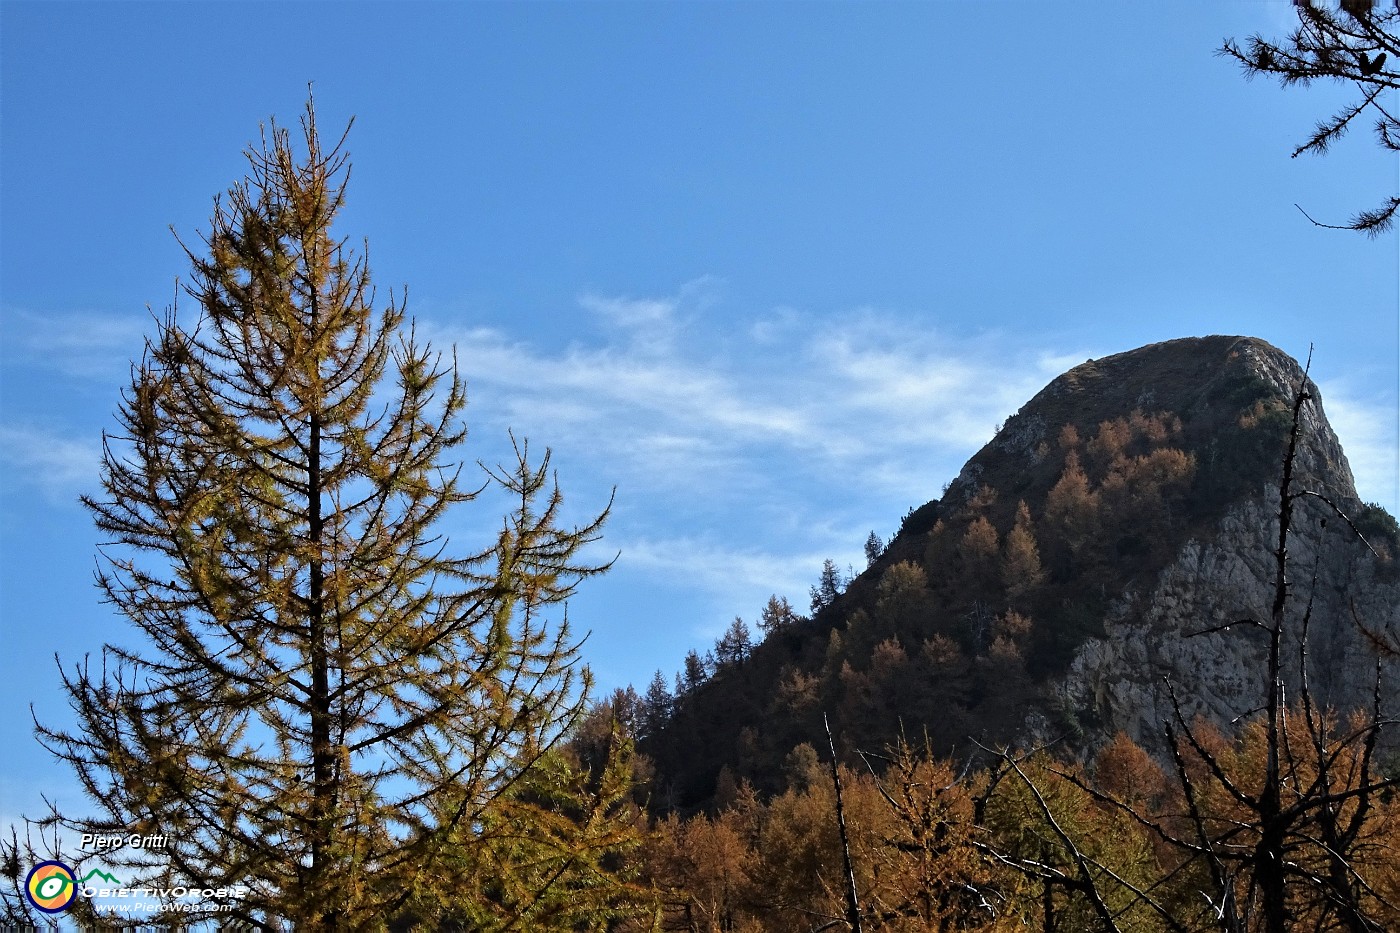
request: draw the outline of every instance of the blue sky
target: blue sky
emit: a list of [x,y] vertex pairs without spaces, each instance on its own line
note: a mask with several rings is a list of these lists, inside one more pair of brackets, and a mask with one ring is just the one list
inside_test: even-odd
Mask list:
[[[324,130],[357,116],[349,144],[355,167],[341,233],[367,240],[380,289],[407,290],[420,331],[457,354],[470,389],[468,459],[498,460],[508,448],[507,427],[551,448],[576,518],[617,496],[601,553],[621,555],[611,575],[586,585],[569,608],[574,625],[592,632],[584,653],[605,689],[676,670],[687,648],[706,649],[736,614],[752,621],[771,592],[801,607],[825,557],[859,566],[867,532],[890,535],[907,509],[927,501],[1025,400],[1068,365],[1158,340],[1211,333],[1256,334],[1301,357],[1315,343],[1314,370],[1365,497],[1397,511],[1397,241],[1314,229],[1295,208],[1337,221],[1397,191],[1397,163],[1360,130],[1324,158],[1288,158],[1309,128],[1347,98],[1346,88],[1278,89],[1212,54],[1225,37],[1287,29],[1289,2],[800,4],[255,4],[3,3],[0,9],[0,606],[3,816],[36,810],[40,788],[75,803],[68,776],[33,743],[27,709],[62,722],[53,653],[70,663],[127,634],[90,583],[98,536],[75,496],[97,490],[99,445],[132,359],[187,268],[170,228],[195,243],[217,195],[245,171],[241,153],[270,114],[292,124],[312,80]],[[467,551],[495,528],[498,512],[464,509],[443,529]]]

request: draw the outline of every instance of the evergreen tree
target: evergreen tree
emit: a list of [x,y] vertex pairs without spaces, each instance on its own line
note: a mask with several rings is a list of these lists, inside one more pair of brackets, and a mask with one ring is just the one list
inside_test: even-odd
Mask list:
[[682,675],[681,688],[678,693],[687,693],[693,690],[707,679],[710,667],[693,648],[685,655]]
[[1058,481],[1048,494],[1045,509],[1045,517],[1058,532],[1059,536],[1066,544],[1071,553],[1076,553],[1091,541],[1095,530],[1097,503],[1088,478],[1075,451],[1071,449],[1067,454],[1063,471]]
[[833,559],[825,559],[819,582],[810,588],[811,604],[811,610],[814,616],[832,604],[843,591],[846,585]]
[[761,611],[758,626],[765,636],[784,630],[796,624],[801,620],[786,598],[772,595]]
[[[83,832],[162,833],[169,841],[158,862],[126,858],[127,884],[171,876],[200,889],[246,883],[251,895],[218,916],[264,927],[290,921],[299,929],[344,929],[379,920],[406,904],[419,880],[442,870],[447,849],[458,864],[500,806],[519,807],[518,790],[584,708],[589,679],[567,625],[549,626],[543,616],[583,579],[607,569],[581,560],[579,549],[597,538],[608,510],[575,529],[560,525],[561,493],[521,442],[509,467],[489,470],[480,489],[463,484],[449,456],[464,440],[465,389],[455,369],[419,342],[394,299],[377,311],[367,261],[332,235],[349,171],[343,141],[324,149],[309,101],[301,125],[306,150],[298,158],[287,130],[275,126],[247,153],[251,172],[216,205],[200,254],[188,247],[196,316],[170,310],[160,322],[118,410],[121,434],[104,439],[103,496],[83,498],[108,540],[96,578],[104,595],[143,637],[105,646],[98,666],[86,661],[61,675],[78,727],[37,726],[40,740],[73,768],[101,814],[71,827]],[[475,553],[454,557],[436,526],[450,507],[475,500],[490,485],[514,502],[492,540]],[[464,888],[453,895],[468,901],[482,892]]]
[[642,733],[643,737],[658,736],[669,720],[673,709],[674,698],[667,686],[662,671],[657,669],[643,698]]
[[1026,502],[1020,501],[1015,522],[1005,541],[1002,568],[1002,576],[1009,598],[1013,601],[1018,601],[1028,593],[1033,592],[1045,579],[1031,519]]
[[747,657],[752,647],[752,640],[749,628],[742,618],[737,616],[721,638],[717,641],[714,652],[718,665],[731,665],[739,663]]
[[872,530],[869,535],[865,543],[864,548],[867,561],[867,567],[873,565],[883,553],[885,544],[877,533]]
[[[617,928],[617,921],[642,914],[653,897],[633,881],[638,868],[635,850],[642,842],[642,814],[632,799],[634,755],[631,742],[618,727],[604,734],[594,767],[581,762],[577,746],[552,749],[472,826],[461,826],[446,848],[443,869],[419,879],[408,906],[391,923],[393,929],[468,929],[482,933],[523,929],[536,933],[600,933]],[[479,895],[464,899],[457,892],[478,889]]]

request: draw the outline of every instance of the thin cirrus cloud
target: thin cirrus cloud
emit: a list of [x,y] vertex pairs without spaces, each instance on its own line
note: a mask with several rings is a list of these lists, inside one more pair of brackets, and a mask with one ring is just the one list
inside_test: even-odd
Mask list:
[[863,566],[862,546],[871,529],[888,536],[908,509],[934,498],[1001,422],[1052,378],[1085,355],[1052,356],[998,334],[955,340],[875,309],[823,315],[786,308],[745,316],[694,284],[663,298],[582,296],[577,303],[598,325],[586,340],[552,351],[497,328],[456,328],[440,316],[419,326],[438,346],[453,345],[471,393],[468,417],[485,443],[508,427],[554,446],[575,490],[600,481],[617,486],[617,508],[605,543],[620,554],[616,571],[650,580],[668,580],[701,596],[710,621],[752,608],[776,591],[805,609],[805,591],[828,556],[841,565]]
[[143,318],[83,312],[40,314],[24,309],[7,308],[3,311],[6,340],[1,345],[8,382],[42,392],[46,404],[43,412],[21,410],[11,395],[0,430],[0,465],[4,465],[1,486],[5,491],[34,490],[49,505],[75,505],[80,492],[97,491],[101,457],[101,424],[93,422],[85,428],[77,424],[92,414],[91,393],[103,386],[116,386],[129,374],[133,353],[139,358],[143,342]]
[[603,324],[601,338],[550,354],[495,328],[457,329],[438,320],[433,337],[454,344],[471,389],[477,418],[527,428],[557,445],[583,443],[628,474],[649,475],[660,462],[668,466],[666,481],[697,489],[735,480],[714,472],[717,463],[765,471],[779,465],[788,479],[810,479],[822,487],[833,478],[932,497],[938,488],[906,489],[908,483],[924,481],[930,459],[946,459],[950,477],[975,448],[990,438],[993,428],[1063,368],[1064,360],[1013,346],[1009,340],[953,341],[906,326],[890,315],[869,310],[826,316],[781,309],[743,328],[696,305],[717,303],[692,284],[667,299],[581,297],[578,304]]
[[1400,432],[1397,428],[1395,409],[1385,403],[1384,399],[1362,399],[1353,394],[1345,380],[1323,381],[1321,386],[1326,414],[1342,445],[1353,474],[1358,493],[1363,500],[1379,502],[1395,515],[1400,504]]
[[111,381],[126,376],[134,359],[139,359],[144,345],[144,334],[155,327],[149,316],[107,314],[87,312],[40,314],[20,309],[7,309],[4,314],[6,327],[10,334],[6,355],[22,365],[56,371],[69,378],[88,380]]
[[[641,299],[583,294],[577,304],[601,326],[601,338],[549,354],[500,329],[443,326],[429,329],[439,344],[455,343],[474,401],[468,417],[528,428],[558,447],[575,440],[607,455],[611,467],[690,487],[704,479],[721,480],[757,456],[767,465],[780,458],[786,470],[859,471],[845,478],[889,488],[921,481],[931,456],[965,456],[990,437],[991,428],[1058,371],[1058,362],[994,344],[993,340],[949,342],[871,310],[825,316],[785,309],[759,316],[745,329],[708,313],[719,303],[719,281],[708,276],[685,284],[672,296]],[[60,373],[72,379],[122,382],[151,322],[147,319],[79,313],[41,315],[12,310],[7,317],[21,365]],[[22,425],[6,428],[21,447],[6,457],[15,467],[51,459],[66,465],[44,477],[44,485],[56,490],[95,462],[92,446]]]
[[0,425],[0,463],[4,464],[5,485],[37,488],[47,501],[57,504],[75,501],[79,492],[86,489],[95,490],[100,467],[101,447],[98,439],[80,440],[53,431],[26,425]]
[[[586,463],[589,472],[637,491],[642,512],[652,503],[663,514],[677,491],[734,498],[769,495],[789,512],[798,508],[811,519],[839,495],[847,513],[931,499],[1002,421],[1054,377],[1090,353],[1049,353],[1000,333],[953,339],[893,314],[870,309],[821,314],[783,307],[745,316],[724,305],[717,280],[703,277],[664,297],[579,296],[578,305],[598,327],[578,327],[575,341],[561,349],[546,350],[520,335],[489,327],[459,327],[440,316],[419,326],[441,348],[454,343],[471,395],[468,420],[527,433]],[[149,320],[81,314],[43,316],[10,311],[11,349],[25,364],[84,380],[124,375]],[[95,438],[75,439],[53,429],[13,422],[0,428],[10,481],[39,487],[48,498],[67,498],[95,476],[100,452]],[[1342,437],[1362,496],[1393,506],[1397,471],[1393,414],[1382,399],[1358,399],[1335,382],[1326,386],[1329,417]]]
[[632,539],[623,543],[622,550],[631,569],[664,578],[683,578],[693,585],[713,591],[738,591],[749,596],[748,602],[758,606],[758,594],[789,594],[795,605],[800,601],[796,598],[813,576],[813,568],[820,568],[823,560],[830,555],[815,551],[784,553],[728,546],[710,539],[679,536],[661,539],[643,538]]

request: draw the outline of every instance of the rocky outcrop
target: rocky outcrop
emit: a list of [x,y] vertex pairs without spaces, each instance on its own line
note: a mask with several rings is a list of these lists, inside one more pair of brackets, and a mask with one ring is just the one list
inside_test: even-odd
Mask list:
[[[1173,716],[1171,693],[1174,689],[1188,721],[1198,714],[1224,724],[1259,708],[1267,695],[1267,640],[1262,630],[1246,620],[1268,621],[1274,597],[1278,524],[1276,488],[1233,507],[1209,538],[1190,541],[1149,587],[1126,593],[1114,603],[1104,621],[1104,636],[1084,642],[1056,691],[1063,706],[1093,726],[1087,744],[1093,746],[1120,729],[1148,748],[1160,744],[1163,723]],[[1346,526],[1321,503],[1311,499],[1298,507],[1289,544],[1292,591],[1285,622],[1285,695],[1300,696],[1305,614],[1309,685],[1316,703],[1342,712],[1372,705],[1379,670],[1382,705],[1393,708],[1400,697],[1400,674],[1395,663],[1384,663],[1358,623],[1374,631],[1400,632],[1400,582],[1379,579],[1377,562]]]
[[[1121,729],[1148,747],[1161,742],[1163,722],[1173,716],[1173,690],[1187,719],[1200,715],[1225,724],[1259,708],[1267,695],[1266,635],[1256,623],[1268,622],[1275,594],[1279,491],[1276,479],[1233,504],[1213,527],[1185,542],[1174,560],[1152,579],[1129,588],[1112,605],[1103,621],[1104,634],[1080,645],[1067,672],[1054,690],[1062,709],[1090,726],[1090,746]],[[1296,502],[1288,548],[1290,592],[1284,631],[1286,696],[1300,697],[1306,648],[1308,684],[1316,703],[1342,712],[1373,705],[1378,684],[1383,706],[1396,707],[1400,692],[1400,665],[1382,655],[1363,631],[1400,633],[1400,583],[1327,503],[1311,497]],[[1341,444],[1327,421],[1317,387],[1309,385],[1310,399],[1303,407],[1294,489],[1320,492],[1345,513],[1355,515],[1361,506]],[[1263,342],[1240,337],[1229,352],[1280,399],[1292,399],[1304,376],[1294,359]]]
[[[993,440],[971,458],[940,499],[912,513],[906,538],[889,546],[894,559],[916,559],[936,518],[955,515],[992,489],[1041,504],[1057,475],[1056,437],[1069,425],[1086,439],[1101,423],[1136,412],[1171,412],[1185,423],[1178,442],[1193,458],[1198,474],[1190,502],[1189,534],[1164,541],[1168,555],[1149,564],[1122,552],[1113,562],[1107,596],[1097,614],[1100,632],[1077,644],[1067,668],[1048,678],[1044,705],[1027,713],[1025,738],[1042,740],[1070,735],[1086,751],[1122,730],[1147,747],[1159,744],[1175,691],[1187,720],[1199,714],[1225,724],[1261,706],[1267,693],[1264,631],[1247,620],[1269,621],[1275,590],[1279,481],[1293,401],[1304,384],[1310,397],[1302,407],[1292,489],[1318,492],[1350,516],[1363,509],[1341,444],[1326,417],[1320,392],[1292,357],[1257,337],[1213,336],[1172,340],[1080,364],[1053,380],[1004,424]],[[1297,502],[1289,545],[1291,592],[1285,627],[1286,695],[1297,698],[1302,683],[1301,638],[1306,613],[1309,686],[1316,702],[1343,711],[1373,704],[1378,653],[1360,627],[1400,634],[1400,576],[1393,556],[1378,560],[1328,504],[1312,497]],[[1399,714],[1400,660],[1380,664],[1381,698]]]

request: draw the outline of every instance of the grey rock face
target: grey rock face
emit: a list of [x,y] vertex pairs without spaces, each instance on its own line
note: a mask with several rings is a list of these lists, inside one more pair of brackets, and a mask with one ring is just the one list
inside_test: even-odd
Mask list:
[[[1126,592],[1104,619],[1105,635],[1082,644],[1057,691],[1061,705],[1093,723],[1091,746],[1121,730],[1148,748],[1161,748],[1163,723],[1174,716],[1170,691],[1174,688],[1187,722],[1199,714],[1220,723],[1229,723],[1261,707],[1267,696],[1265,632],[1243,620],[1269,621],[1275,590],[1278,496],[1276,487],[1231,509],[1208,540],[1190,540],[1146,592]],[[1400,584],[1377,579],[1375,559],[1323,503],[1309,498],[1296,506],[1289,546],[1291,593],[1285,624],[1285,696],[1298,698],[1302,682],[1302,640],[1305,624],[1309,684],[1315,703],[1343,712],[1372,706],[1380,657],[1357,622],[1374,631],[1400,632]],[[1390,662],[1379,664],[1383,713],[1395,714],[1400,696],[1400,671]],[[1311,456],[1328,456],[1325,448]]]
[[[1252,464],[1249,476],[1212,522],[1181,543],[1165,566],[1128,584],[1102,618],[1103,635],[1080,644],[1067,671],[1049,684],[1048,708],[1029,712],[1025,727],[1031,739],[1050,739],[1076,721],[1084,730],[1081,746],[1090,750],[1121,730],[1146,747],[1161,749],[1163,722],[1173,716],[1173,690],[1188,721],[1200,714],[1224,725],[1261,707],[1268,694],[1265,633],[1256,623],[1269,622],[1275,589],[1280,464],[1265,464]],[[1083,363],[1058,377],[1018,412],[949,486],[944,502],[969,502],[983,481],[1010,487],[1022,472],[1033,470],[1064,424],[1079,424],[1083,435],[1101,420],[1159,408],[1207,423],[1215,434],[1197,435],[1196,467],[1203,472],[1238,469],[1239,465],[1216,465],[1215,444],[1243,426],[1235,420],[1258,398],[1277,423],[1304,384],[1309,395],[1301,411],[1293,491],[1313,490],[1353,516],[1361,506],[1341,443],[1327,421],[1319,391],[1293,357],[1257,338],[1218,336],[1174,340]],[[1303,676],[1302,641],[1305,614],[1308,681],[1315,702],[1342,712],[1373,705],[1379,657],[1360,626],[1400,637],[1400,585],[1394,572],[1381,579],[1378,562],[1327,504],[1311,497],[1296,502],[1289,546],[1290,599],[1285,624],[1285,683],[1287,698],[1298,698]],[[1381,696],[1390,714],[1400,714],[1400,659],[1380,664]]]

